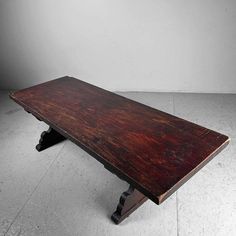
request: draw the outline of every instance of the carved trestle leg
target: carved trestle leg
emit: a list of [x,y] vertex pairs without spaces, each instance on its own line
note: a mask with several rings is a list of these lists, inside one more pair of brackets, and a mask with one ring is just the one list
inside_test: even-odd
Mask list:
[[39,143],[36,147],[37,150],[40,151],[41,151],[58,143],[66,139],[66,138],[52,128],[50,126],[49,129],[41,134],[41,139],[40,137]]
[[148,199],[148,198],[141,193],[133,187],[130,185],[129,189],[127,191],[123,192],[120,198],[119,203],[115,212],[112,214],[111,219],[117,224],[118,224],[131,214],[134,211]]

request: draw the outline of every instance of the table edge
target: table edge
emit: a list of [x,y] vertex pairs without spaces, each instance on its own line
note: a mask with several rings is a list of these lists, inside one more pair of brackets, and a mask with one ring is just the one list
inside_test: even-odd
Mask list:
[[206,158],[197,166],[193,169],[186,175],[181,179],[170,189],[163,194],[159,196],[159,200],[160,204],[166,200],[169,197],[183,185],[205,166],[209,162],[218,154],[224,149],[227,147],[230,142],[230,138],[227,136],[226,136],[227,138],[224,143],[223,143],[213,152]]

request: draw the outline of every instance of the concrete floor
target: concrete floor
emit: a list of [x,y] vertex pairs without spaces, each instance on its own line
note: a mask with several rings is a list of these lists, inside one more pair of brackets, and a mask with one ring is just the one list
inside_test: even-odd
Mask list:
[[121,193],[127,189],[128,185],[109,172],[98,162],[70,141],[66,141],[39,153],[35,149],[40,133],[47,129],[46,125],[27,113],[16,104],[8,98],[7,91],[0,91],[0,235],[46,235],[65,236],[69,235],[90,236],[134,235],[138,236],[207,235],[225,235],[229,236],[236,235],[236,95],[190,94],[150,93],[119,93],[130,98],[181,117],[226,134],[230,136],[231,142],[229,146],[159,207],[149,200],[128,218],[118,226],[113,224],[109,217],[116,207]]

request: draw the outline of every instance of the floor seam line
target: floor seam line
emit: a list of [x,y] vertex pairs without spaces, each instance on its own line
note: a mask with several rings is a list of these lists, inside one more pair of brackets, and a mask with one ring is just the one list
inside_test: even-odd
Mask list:
[[174,94],[172,94],[172,98],[173,108],[173,115],[175,115],[175,107]]
[[65,145],[65,142],[62,147],[59,151],[55,158],[49,166],[41,178],[38,183],[35,187],[32,192],[27,199],[16,215],[9,226],[4,234],[4,236],[6,236],[6,235],[9,231],[13,224],[20,214],[24,208],[31,198],[34,193],[37,189],[47,174],[49,170],[57,159],[58,159],[59,155],[63,149]]

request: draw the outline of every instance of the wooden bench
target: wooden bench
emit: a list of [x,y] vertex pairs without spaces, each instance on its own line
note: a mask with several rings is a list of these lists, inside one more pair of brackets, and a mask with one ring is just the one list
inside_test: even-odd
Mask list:
[[47,123],[50,127],[48,131],[42,133],[36,149],[41,151],[65,139],[71,140],[99,161],[110,171],[130,184],[129,189],[122,194],[116,210],[112,216],[112,220],[118,224],[143,203],[148,199],[159,205],[172,194],[193,175],[205,165],[228,144],[229,140],[227,136],[142,104],[74,78],[64,77],[15,92],[9,96],[38,119]]

